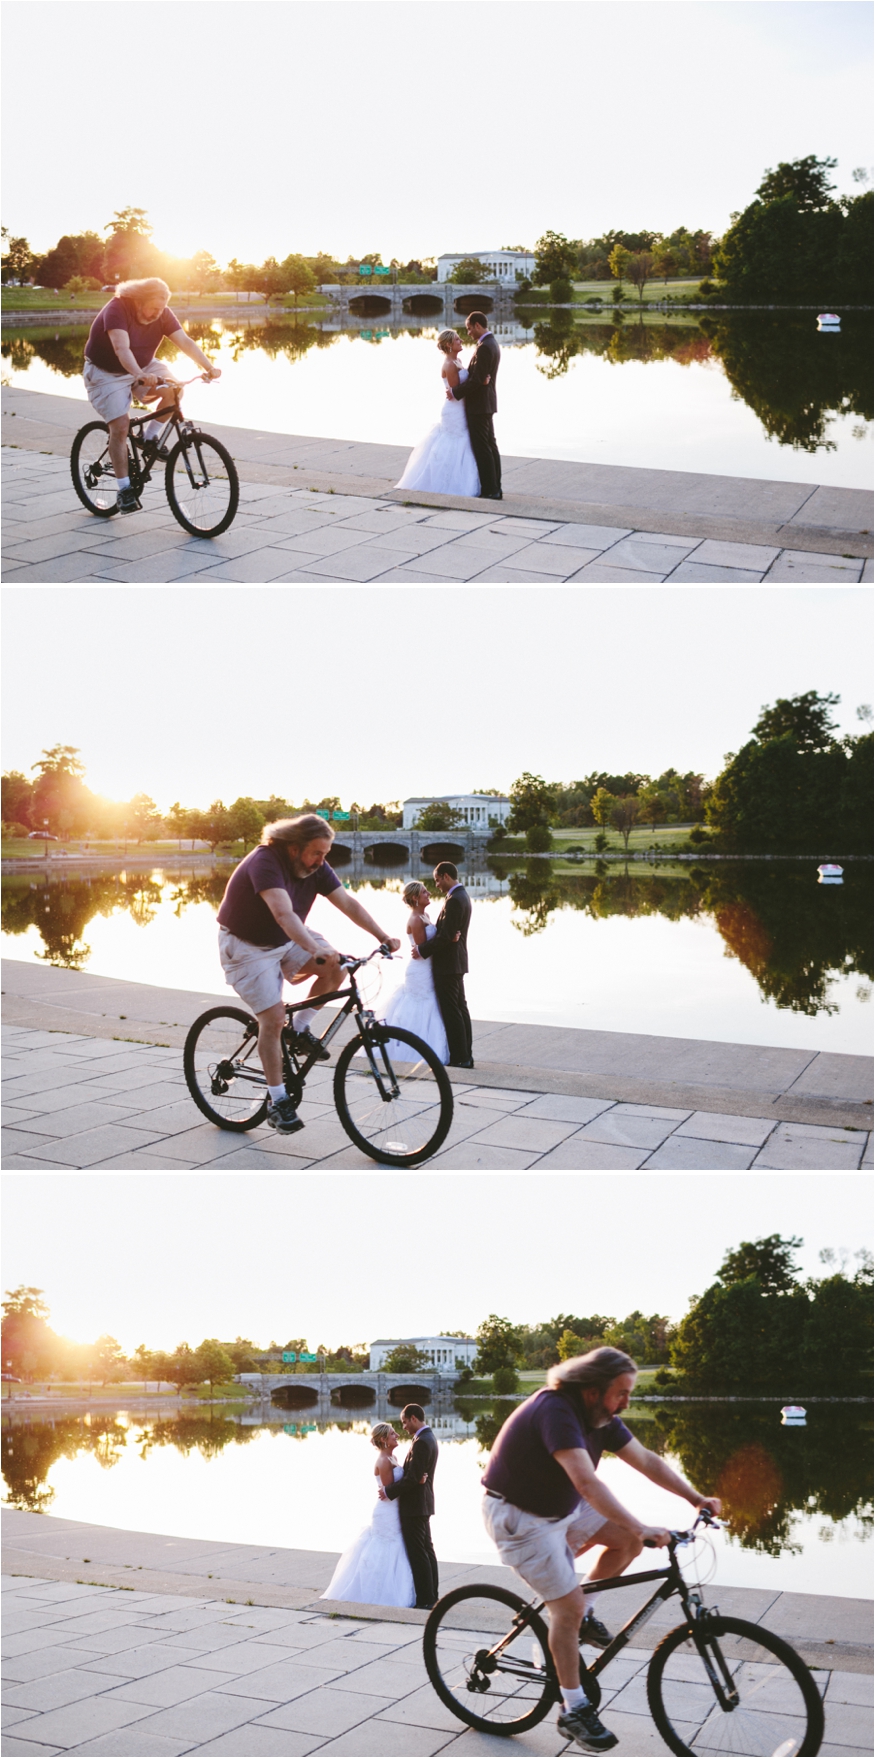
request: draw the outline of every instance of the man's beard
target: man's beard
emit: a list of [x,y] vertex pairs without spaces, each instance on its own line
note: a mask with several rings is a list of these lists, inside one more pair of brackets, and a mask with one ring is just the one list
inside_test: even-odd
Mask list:
[[591,1406],[584,1403],[585,1425],[587,1429],[596,1429],[607,1425],[612,1419],[610,1414],[606,1409],[603,1398],[599,1398],[595,1404]]

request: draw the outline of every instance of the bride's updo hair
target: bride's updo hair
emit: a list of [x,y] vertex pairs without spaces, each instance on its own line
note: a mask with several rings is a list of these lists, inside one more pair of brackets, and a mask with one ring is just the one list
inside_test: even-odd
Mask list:
[[374,1426],[370,1434],[370,1439],[373,1446],[379,1450],[389,1440],[397,1442],[398,1436],[392,1425],[382,1422]]
[[453,341],[460,340],[457,332],[452,329],[446,329],[439,333],[437,340],[437,346],[442,353],[448,354],[450,345]]
[[403,900],[411,909],[416,906],[420,893],[426,889],[421,881],[413,880],[405,885],[402,894]]

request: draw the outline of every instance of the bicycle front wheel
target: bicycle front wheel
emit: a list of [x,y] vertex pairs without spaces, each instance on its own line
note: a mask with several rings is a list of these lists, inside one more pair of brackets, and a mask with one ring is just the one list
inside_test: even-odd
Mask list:
[[[423,1655],[430,1682],[442,1703],[462,1721],[479,1730],[507,1736],[520,1734],[540,1723],[559,1696],[549,1652],[547,1628],[541,1617],[514,1594],[499,1587],[477,1585],[455,1589],[440,1600],[432,1610],[424,1630]],[[525,1623],[497,1653],[496,1648],[511,1633],[514,1619],[526,1615]]]
[[228,1006],[218,1006],[204,1013],[191,1027],[184,1046],[183,1065],[189,1091],[200,1111],[213,1123],[226,1130],[243,1131],[253,1129],[265,1119],[268,1104],[266,1084],[257,1049],[257,1024],[253,1017],[241,1009]]
[[109,455],[108,445],[109,431],[106,423],[95,421],[86,425],[76,434],[71,451],[70,465],[73,484],[80,501],[91,513],[104,518],[113,516],[118,510],[118,483]]
[[824,1730],[823,1707],[815,1680],[806,1664],[786,1642],[759,1626],[736,1618],[718,1615],[708,1619],[693,1641],[688,1625],[675,1629],[657,1646],[647,1673],[648,1703],[657,1729],[673,1754],[731,1755],[742,1758],[802,1758],[819,1752]]
[[410,1168],[433,1156],[445,1139],[453,1119],[453,1093],[445,1068],[431,1047],[413,1034],[397,1027],[375,1026],[348,1042],[340,1056],[335,1070],[334,1095],[338,1116],[348,1136],[363,1152],[378,1163]]
[[183,434],[171,452],[165,470],[165,485],[168,501],[175,518],[192,535],[205,538],[217,536],[229,527],[236,515],[239,499],[239,481],[234,461],[223,445],[209,435],[197,432]]

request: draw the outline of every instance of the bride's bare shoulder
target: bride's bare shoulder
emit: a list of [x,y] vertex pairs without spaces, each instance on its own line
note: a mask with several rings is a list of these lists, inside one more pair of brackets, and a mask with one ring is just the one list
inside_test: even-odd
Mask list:
[[414,911],[409,917],[406,931],[413,939],[417,946],[421,945],[426,938],[425,924],[421,915]]

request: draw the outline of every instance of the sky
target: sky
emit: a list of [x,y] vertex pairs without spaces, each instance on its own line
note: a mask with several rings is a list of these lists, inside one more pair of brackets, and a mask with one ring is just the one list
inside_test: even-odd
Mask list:
[[306,1335],[311,1346],[475,1328],[491,1311],[526,1323],[562,1312],[623,1316],[637,1308],[681,1319],[690,1298],[710,1284],[728,1248],[775,1232],[804,1239],[799,1259],[804,1274],[824,1274],[817,1255],[823,1247],[872,1248],[871,1191],[867,1175],[715,1175],[391,1174],[374,1170],[364,1178],[353,1175],[194,1174],[5,1176],[4,1184],[3,1288],[31,1285],[44,1289],[55,1330],[85,1342],[108,1330],[128,1350],[241,1335],[261,1344]]
[[[862,0],[370,0],[18,0],[5,5],[6,227],[46,250],[65,232],[100,228],[129,204],[147,208],[159,246],[181,256],[206,247],[221,263],[324,250],[342,257],[380,250],[385,261],[532,244],[548,227],[584,239],[610,228],[671,230],[680,224],[722,233],[732,213],[748,204],[767,166],[811,153],[838,158],[838,190],[850,190],[852,168],[871,165],[871,7]],[[102,56],[123,82],[100,86]],[[161,68],[154,92],[136,69]],[[117,130],[112,151],[101,141],[106,124]],[[97,149],[100,174],[87,172]]]
[[567,782],[595,771],[660,773],[668,766],[714,776],[745,740],[763,704],[812,689],[840,694],[839,731],[860,732],[854,709],[871,700],[872,598],[868,588],[806,587],[466,587],[368,588],[174,587],[4,589],[3,767],[29,774],[41,751],[59,742],[80,748],[90,788],[116,800],[144,790],[161,808],[275,794],[297,804],[337,793],[345,805],[488,788],[506,790],[524,770]]

